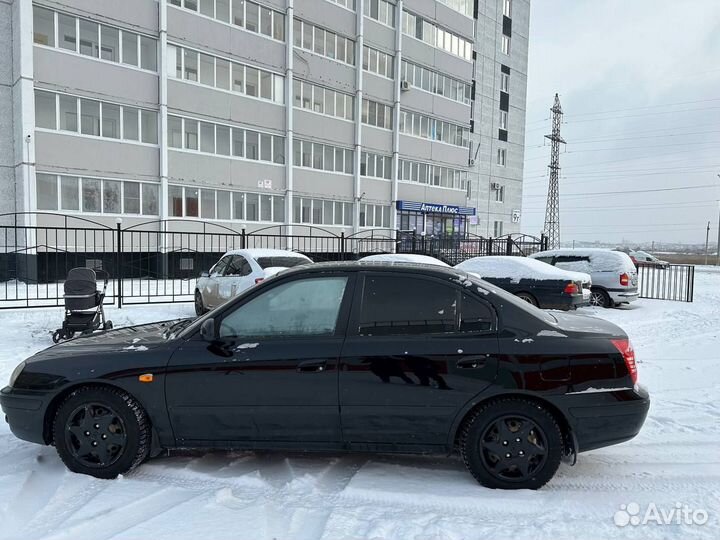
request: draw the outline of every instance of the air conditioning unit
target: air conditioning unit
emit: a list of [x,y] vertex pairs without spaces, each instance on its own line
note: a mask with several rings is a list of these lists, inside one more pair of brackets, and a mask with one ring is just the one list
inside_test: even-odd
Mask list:
[[410,89],[410,82],[407,80],[401,80],[400,85],[401,91],[409,91]]
[[495,190],[499,190],[501,187],[500,183],[494,182],[492,182],[491,185],[491,189]]

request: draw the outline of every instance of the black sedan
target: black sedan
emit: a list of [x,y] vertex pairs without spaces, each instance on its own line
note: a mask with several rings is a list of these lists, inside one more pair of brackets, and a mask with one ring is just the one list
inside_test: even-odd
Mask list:
[[604,320],[572,314],[548,314],[483,281],[458,270],[422,265],[355,263],[334,263],[305,266],[283,272],[198,319],[117,329],[55,345],[21,363],[0,395],[0,403],[15,436],[28,441],[54,446],[70,470],[110,479],[171,448],[204,448],[441,453],[458,452],[478,482],[493,488],[539,488],[552,478],[563,459],[573,462],[577,453],[628,440],[639,432],[649,408],[649,395],[638,385],[634,354],[626,333]]
[[513,294],[532,305],[545,309],[554,309],[567,310],[589,305],[592,285],[591,278],[587,273],[567,271],[535,259],[515,256],[485,256],[467,259],[454,268],[473,274]]

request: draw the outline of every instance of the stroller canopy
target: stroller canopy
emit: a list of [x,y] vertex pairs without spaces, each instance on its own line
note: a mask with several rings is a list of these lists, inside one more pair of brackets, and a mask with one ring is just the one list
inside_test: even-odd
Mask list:
[[97,279],[95,271],[89,268],[74,268],[69,271],[64,286],[64,291],[65,295],[79,296],[80,295],[94,295],[97,290]]

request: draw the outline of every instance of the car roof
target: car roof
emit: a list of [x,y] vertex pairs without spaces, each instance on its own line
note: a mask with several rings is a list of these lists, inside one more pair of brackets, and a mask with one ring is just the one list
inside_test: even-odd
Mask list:
[[602,248],[559,248],[561,249],[548,250],[535,253],[529,256],[534,257],[548,255],[581,255],[585,254],[589,255],[596,254],[613,254],[622,257],[623,255],[627,256],[626,253],[610,249]]
[[455,278],[460,277],[465,278],[468,274],[464,271],[444,266],[403,262],[371,261],[345,261],[341,262],[323,262],[310,265],[297,266],[283,271],[282,276],[300,273],[318,273],[340,271],[344,272],[371,271],[394,272],[408,272],[426,275],[433,275],[444,278]]
[[239,255],[249,257],[256,259],[262,257],[297,257],[295,258],[309,259],[301,253],[294,252],[289,250],[275,249],[257,249],[251,248],[249,249],[243,249],[231,250],[225,253],[223,256],[234,255]]

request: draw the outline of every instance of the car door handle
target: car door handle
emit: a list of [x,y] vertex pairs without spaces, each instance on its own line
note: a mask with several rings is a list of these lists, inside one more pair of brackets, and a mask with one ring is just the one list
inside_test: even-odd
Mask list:
[[462,359],[457,362],[456,366],[461,369],[476,369],[484,366],[486,359],[474,358],[468,358],[466,359]]
[[303,373],[314,373],[321,372],[325,371],[327,364],[327,360],[307,360],[299,363],[297,367],[297,371]]

